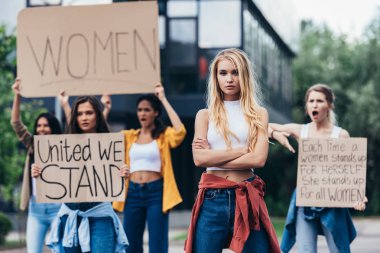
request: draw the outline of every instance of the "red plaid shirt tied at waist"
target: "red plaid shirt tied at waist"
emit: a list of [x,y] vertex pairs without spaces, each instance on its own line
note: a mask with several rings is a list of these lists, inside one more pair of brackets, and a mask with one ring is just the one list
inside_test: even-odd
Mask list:
[[229,249],[237,253],[241,253],[243,251],[245,243],[250,233],[250,230],[260,230],[260,223],[261,223],[269,238],[269,253],[281,253],[275,231],[269,217],[267,208],[263,198],[265,189],[265,184],[263,180],[256,175],[255,178],[252,182],[247,181],[239,182],[234,182],[212,174],[204,173],[203,174],[199,183],[199,189],[198,196],[194,205],[187,239],[185,243],[185,253],[191,253],[192,249],[196,225],[202,204],[203,204],[205,191],[208,189],[220,189],[235,188],[236,200],[234,227],[233,235],[229,245]]

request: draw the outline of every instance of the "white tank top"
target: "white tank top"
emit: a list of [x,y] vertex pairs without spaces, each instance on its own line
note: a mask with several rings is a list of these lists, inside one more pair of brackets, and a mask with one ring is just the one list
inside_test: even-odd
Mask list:
[[149,143],[143,144],[133,143],[131,147],[129,152],[130,160],[130,173],[138,171],[146,171],[161,172],[161,159],[158,147],[157,141],[155,140]]
[[[237,148],[247,146],[248,132],[248,125],[245,120],[240,104],[240,100],[235,101],[224,101],[224,104],[226,112],[228,126],[231,131],[238,137],[238,140],[232,136],[229,136],[231,141],[231,148]],[[211,149],[218,150],[226,150],[227,146],[221,133],[217,130],[215,124],[209,120],[209,123],[207,135],[207,139]],[[226,169],[215,167],[208,167],[206,171],[215,170],[226,170]]]
[[[300,138],[308,138],[309,133],[309,129],[310,123],[302,125],[300,136]],[[330,136],[330,138],[335,138],[335,139],[339,138],[340,133],[342,129],[341,127],[334,126]]]

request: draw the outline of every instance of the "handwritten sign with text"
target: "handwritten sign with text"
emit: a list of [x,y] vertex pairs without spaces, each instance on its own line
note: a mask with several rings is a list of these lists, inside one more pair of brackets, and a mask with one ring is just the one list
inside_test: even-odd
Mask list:
[[333,207],[353,207],[357,201],[363,201],[365,197],[366,177],[367,147],[367,138],[345,138],[343,139],[299,139],[299,146],[298,167],[297,178],[297,191],[296,206]]
[[26,97],[40,97],[57,96],[60,90],[64,88],[68,95],[99,95],[105,93],[119,94],[130,93],[142,93],[153,92],[154,86],[160,79],[160,61],[158,35],[158,11],[157,2],[149,1],[87,6],[52,7],[30,8],[25,9],[18,15],[17,36],[17,54],[18,76],[23,80],[21,84],[21,94]]
[[62,135],[34,136],[34,152],[35,162],[41,167],[42,171],[41,175],[37,179],[37,201],[49,203],[52,202],[88,202],[119,201],[124,199],[124,179],[118,175],[119,170],[124,163],[125,157],[124,137],[122,133],[108,133],[106,134],[80,134]]

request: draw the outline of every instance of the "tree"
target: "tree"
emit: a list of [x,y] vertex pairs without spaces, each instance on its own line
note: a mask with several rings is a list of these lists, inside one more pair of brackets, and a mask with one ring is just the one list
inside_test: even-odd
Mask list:
[[378,183],[380,179],[380,173],[378,166],[380,163],[380,113],[379,115],[380,102],[380,11],[377,16],[368,27],[363,40],[357,48],[359,53],[357,64],[356,82],[347,93],[349,98],[352,103],[349,109],[341,120],[351,132],[353,136],[363,136],[368,138],[367,184],[367,195],[369,199],[369,205],[368,212],[372,214],[380,214],[380,187]]
[[[13,97],[11,86],[15,78],[16,68],[16,59],[15,55],[16,49],[16,39],[14,35],[7,35],[5,26],[0,26],[0,106],[1,116],[0,131],[1,135],[0,142],[0,200],[12,201],[17,183],[20,182],[26,154],[25,155],[25,150],[20,148],[18,139],[12,129],[10,123],[11,108]],[[22,118],[28,125],[30,130],[37,115],[41,112],[40,101],[35,100],[31,102],[22,104]]]
[[304,111],[304,95],[308,87],[317,83],[326,83],[332,87],[337,97],[335,107],[339,124],[348,130],[352,137],[364,137],[368,138],[367,195],[370,201],[366,214],[380,214],[380,187],[377,183],[380,179],[380,172],[375,165],[380,163],[380,115],[377,110],[380,106],[380,53],[380,14],[373,20],[366,33],[360,40],[349,42],[344,34],[337,36],[327,27],[318,27],[309,22],[303,22],[301,35],[299,55],[294,62],[294,75],[295,105],[293,112],[295,120],[300,123],[307,121]]

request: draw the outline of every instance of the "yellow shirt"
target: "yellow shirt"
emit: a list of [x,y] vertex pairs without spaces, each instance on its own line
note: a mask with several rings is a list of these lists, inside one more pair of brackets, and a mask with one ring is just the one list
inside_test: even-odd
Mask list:
[[[172,165],[170,149],[179,146],[182,142],[186,134],[186,129],[182,124],[181,129],[177,131],[172,127],[167,127],[165,131],[158,137],[157,142],[159,148],[161,159],[161,172],[163,179],[163,196],[162,211],[165,213],[183,201],[182,200],[175,179]],[[125,161],[128,166],[130,166],[130,161],[129,152],[132,144],[136,142],[140,133],[140,129],[137,130],[133,129],[123,131],[125,139]],[[121,213],[124,209],[125,201],[121,201],[119,202],[113,202],[113,208]],[[129,183],[129,179],[125,179],[125,200],[127,197],[127,191]]]

